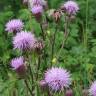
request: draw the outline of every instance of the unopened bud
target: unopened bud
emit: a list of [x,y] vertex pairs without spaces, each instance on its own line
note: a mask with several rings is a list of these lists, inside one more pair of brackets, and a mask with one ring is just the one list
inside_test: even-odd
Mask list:
[[73,96],[73,92],[70,88],[69,90],[66,90],[66,92],[65,96]]

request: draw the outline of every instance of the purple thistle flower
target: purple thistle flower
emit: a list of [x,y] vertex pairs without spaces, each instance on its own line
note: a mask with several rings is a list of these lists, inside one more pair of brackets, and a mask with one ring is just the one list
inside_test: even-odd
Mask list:
[[5,30],[9,32],[15,32],[13,31],[17,32],[21,31],[23,29],[24,25],[24,23],[19,19],[12,19],[14,20],[10,20],[6,25],[5,24],[6,28]]
[[79,7],[77,3],[73,1],[67,1],[63,6],[68,15],[75,15],[79,9]]
[[45,80],[49,87],[50,88],[55,91],[57,91],[63,89],[65,87],[66,88],[67,86],[68,88],[71,83],[71,80],[69,72],[66,72],[68,71],[63,69],[63,68],[52,68],[48,70],[45,74]]
[[22,32],[16,34],[16,35],[13,39],[13,41],[14,49],[25,50],[29,49],[33,49],[34,48],[34,44],[36,41],[35,37],[34,36],[31,32],[22,31]]
[[14,67],[12,68],[16,70],[24,64],[24,58],[23,57],[20,57],[12,59],[11,64],[11,66]]
[[94,81],[91,86],[89,90],[90,94],[90,95],[95,96],[96,96],[96,81]]
[[46,1],[44,0],[32,0],[33,6],[35,5],[39,5],[44,6],[46,5]]
[[40,5],[36,5],[32,7],[32,13],[35,14],[41,14],[43,11],[43,7]]

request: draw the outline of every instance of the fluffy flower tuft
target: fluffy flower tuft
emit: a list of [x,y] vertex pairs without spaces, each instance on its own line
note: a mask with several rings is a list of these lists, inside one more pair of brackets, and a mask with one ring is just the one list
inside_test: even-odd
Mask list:
[[55,91],[61,90],[65,87],[66,88],[67,86],[68,88],[71,83],[70,73],[68,72],[66,72],[68,71],[63,69],[63,68],[52,68],[48,70],[47,70],[45,74],[45,80],[49,87],[50,88]]
[[15,32],[13,31],[17,32],[21,31],[23,29],[24,25],[24,23],[19,19],[14,19],[12,20],[11,20],[8,22],[7,23],[5,26],[6,26],[6,29],[5,30],[9,32]]
[[34,5],[38,5],[45,6],[46,5],[46,1],[44,0],[32,0],[33,7]]
[[17,57],[19,58],[15,58],[11,60],[11,65],[15,71],[17,69],[24,64],[24,58],[22,57]]
[[96,81],[94,81],[91,86],[89,90],[89,92],[92,96],[96,96]]
[[79,8],[78,4],[76,2],[72,1],[68,1],[64,4],[64,8],[68,15],[74,15],[78,12]]
[[31,32],[21,31],[23,32],[17,33],[15,37],[13,37],[13,41],[14,49],[24,50],[33,49],[34,47],[34,43],[36,42],[36,38],[34,36]]

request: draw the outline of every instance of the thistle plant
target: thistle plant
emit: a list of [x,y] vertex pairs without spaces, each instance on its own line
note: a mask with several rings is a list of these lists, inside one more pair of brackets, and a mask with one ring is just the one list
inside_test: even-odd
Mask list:
[[[79,5],[77,2],[71,0],[64,2],[61,3],[58,8],[54,8],[50,7],[50,1],[44,0],[23,0],[23,4],[27,3],[25,4],[28,6],[22,6],[27,9],[24,9],[24,17],[18,15],[23,12],[22,10],[18,13],[17,17],[21,18],[19,19],[9,19],[7,23],[5,25],[5,29],[8,33],[6,36],[8,40],[11,39],[11,42],[9,40],[10,46],[8,52],[11,50],[10,58],[7,63],[10,62],[8,66],[9,68],[8,73],[11,73],[12,77],[10,75],[10,78],[15,78],[14,81],[13,87],[17,90],[19,91],[15,91],[19,94],[20,93],[18,92],[23,90],[22,96],[75,96],[83,96],[90,94],[88,95],[96,96],[96,86],[95,82],[90,86],[85,86],[86,85],[90,84],[93,80],[93,78],[91,74],[93,74],[93,67],[90,60],[92,54],[85,54],[86,53],[81,45],[83,45],[83,44],[76,44],[80,43],[80,39],[78,39],[83,37],[80,32],[78,34],[77,29],[81,31],[82,30],[78,27],[74,25],[77,24],[80,26],[81,22],[78,20],[78,14],[80,10]],[[23,88],[22,90],[18,90],[18,82],[21,82]],[[16,95],[14,91],[12,91],[12,96],[16,96]],[[90,78],[88,81],[86,76],[87,74]],[[88,89],[88,87],[90,87],[88,91],[83,89]],[[81,77],[85,77],[83,81]],[[87,55],[91,56],[89,57],[87,59]],[[91,66],[89,68],[87,64]],[[79,71],[79,74],[75,73]],[[78,29],[73,28],[74,26]],[[72,27],[73,29],[74,32],[72,32]],[[11,37],[11,33],[13,33],[12,35]],[[85,20],[86,22],[87,23],[87,20]],[[85,40],[84,43],[86,46],[85,42]],[[80,34],[80,36],[77,35]],[[77,40],[78,42],[75,41]],[[91,49],[92,50],[95,48]],[[73,75],[75,74],[76,76]],[[87,28],[87,24],[86,25]],[[21,96],[21,92],[20,95]]]

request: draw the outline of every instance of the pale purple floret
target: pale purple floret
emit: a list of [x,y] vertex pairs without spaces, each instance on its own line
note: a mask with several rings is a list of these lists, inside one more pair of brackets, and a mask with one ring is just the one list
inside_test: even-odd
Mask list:
[[65,9],[68,15],[74,15],[78,12],[79,8],[78,4],[76,2],[72,1],[67,1],[64,5],[64,9]]
[[24,26],[24,23],[19,19],[12,19],[14,20],[10,20],[6,25],[5,24],[6,28],[5,30],[9,32],[18,32],[22,30]]
[[96,81],[94,81],[91,86],[89,90],[90,95],[92,96],[96,96]]
[[30,32],[23,31],[19,33],[18,32],[14,38],[13,36],[13,43],[14,49],[18,49],[22,51],[23,50],[28,50],[29,48],[29,50],[34,48],[34,43],[36,42],[36,38],[35,38],[34,34],[33,34]]
[[50,88],[55,91],[61,90],[65,87],[66,88],[67,86],[68,88],[71,83],[70,73],[66,70],[62,68],[52,68],[48,70],[47,71],[45,74],[45,80],[49,87]]
[[43,7],[40,5],[36,5],[34,6],[33,6],[31,11],[32,11],[33,14],[38,14],[43,12]]
[[24,64],[24,59],[21,55],[21,57],[15,58],[11,60],[11,65],[14,70],[18,69],[20,67]]

